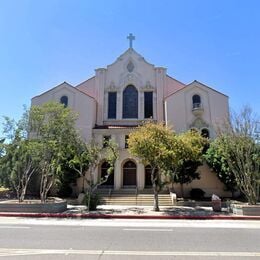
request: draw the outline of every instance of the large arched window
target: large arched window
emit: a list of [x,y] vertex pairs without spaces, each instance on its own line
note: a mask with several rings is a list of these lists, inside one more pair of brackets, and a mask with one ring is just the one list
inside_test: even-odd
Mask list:
[[193,109],[200,108],[201,108],[201,97],[199,95],[195,94],[194,96],[193,94],[192,101],[193,105]]
[[123,118],[138,118],[138,92],[136,88],[132,85],[128,85],[123,92]]
[[67,107],[68,105],[68,97],[64,95],[64,97],[63,95],[60,99],[60,103],[64,105],[64,107]]

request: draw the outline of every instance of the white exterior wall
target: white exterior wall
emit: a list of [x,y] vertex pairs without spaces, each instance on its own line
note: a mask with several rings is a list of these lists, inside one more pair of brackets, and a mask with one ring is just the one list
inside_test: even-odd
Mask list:
[[[172,95],[167,98],[165,102],[165,113],[166,121],[167,125],[173,126],[174,130],[177,132],[182,132],[187,130],[191,128],[194,124],[197,118],[203,122],[203,124],[198,131],[202,128],[208,128],[211,137],[215,137],[215,128],[216,122],[219,122],[227,118],[228,112],[228,97],[212,89],[205,86],[198,82],[193,82],[193,83],[178,91]],[[203,111],[200,116],[193,113],[193,108],[192,97],[197,94],[201,97],[201,102]]]
[[78,118],[76,122],[76,128],[80,131],[82,136],[88,143],[92,138],[92,129],[95,125],[96,111],[96,103],[94,99],[79,91],[75,89],[68,84],[64,83],[46,92],[41,95],[37,96],[32,99],[31,105],[41,105],[49,101],[55,101],[60,102],[60,98],[63,96],[68,96],[68,107],[69,107],[78,114]]
[[[232,195],[231,191],[226,191],[225,185],[221,182],[213,171],[205,164],[201,166],[199,166],[198,171],[200,174],[200,179],[192,181],[190,184],[184,184],[183,188],[185,197],[189,197],[190,195],[190,191],[195,188],[199,188],[203,190],[205,193],[205,197],[211,197],[213,193],[221,197],[231,197]],[[181,197],[181,188],[179,184],[174,184],[174,189],[178,197]]]

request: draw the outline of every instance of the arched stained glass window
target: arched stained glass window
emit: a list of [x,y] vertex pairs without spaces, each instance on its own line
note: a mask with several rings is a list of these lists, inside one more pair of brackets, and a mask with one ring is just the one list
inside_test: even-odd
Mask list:
[[138,92],[136,88],[132,85],[128,85],[123,92],[123,118],[138,118]]
[[200,96],[196,94],[197,95],[193,95],[192,99],[193,105],[193,109],[200,108],[201,106],[201,97]]
[[63,95],[60,99],[60,103],[64,105],[64,107],[67,107],[68,105],[68,97],[64,95],[64,97]]

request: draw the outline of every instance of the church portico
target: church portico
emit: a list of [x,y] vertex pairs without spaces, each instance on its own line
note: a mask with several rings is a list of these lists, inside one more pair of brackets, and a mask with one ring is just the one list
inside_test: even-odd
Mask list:
[[143,190],[145,182],[144,165],[137,160],[137,159],[130,156],[127,150],[123,151],[121,151],[121,152],[118,159],[115,164],[114,173],[114,189],[118,190],[121,189],[127,189],[131,188],[134,189]]

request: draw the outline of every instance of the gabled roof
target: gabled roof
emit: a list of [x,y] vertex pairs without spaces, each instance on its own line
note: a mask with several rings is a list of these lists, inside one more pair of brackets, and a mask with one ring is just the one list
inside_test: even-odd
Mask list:
[[65,81],[64,82],[44,92],[40,94],[33,97],[32,99],[38,97],[39,97],[60,87],[64,84],[65,84],[64,87],[67,87],[72,88],[72,89],[77,91],[95,100],[94,98],[80,90],[74,87],[70,84]]
[[216,92],[227,97],[229,97],[227,95],[222,93],[223,92],[218,91],[213,88],[206,85],[196,80],[194,80],[194,81],[188,84],[187,87],[193,84],[193,83],[197,83],[201,85],[214,91],[215,92]]
[[166,76],[175,81],[185,86],[186,86],[186,84],[176,79],[171,76],[170,77],[167,73]]
[[165,98],[166,99],[175,94],[181,91],[185,90],[189,87],[193,85],[195,83],[197,83],[211,90],[224,96],[228,97],[228,96],[208,86],[196,80],[192,81],[192,82],[188,84],[184,87],[183,88],[176,91]]
[[75,86],[76,89],[77,87],[77,89],[82,85],[95,78],[95,76],[92,76],[92,77],[82,82]]
[[133,48],[129,48],[119,56],[115,61],[108,65],[107,66],[107,67],[111,66],[121,59],[129,53],[132,54],[132,53],[135,54],[142,60],[147,64],[152,66],[155,67],[154,64],[147,62],[144,57],[140,54],[134,49]]

